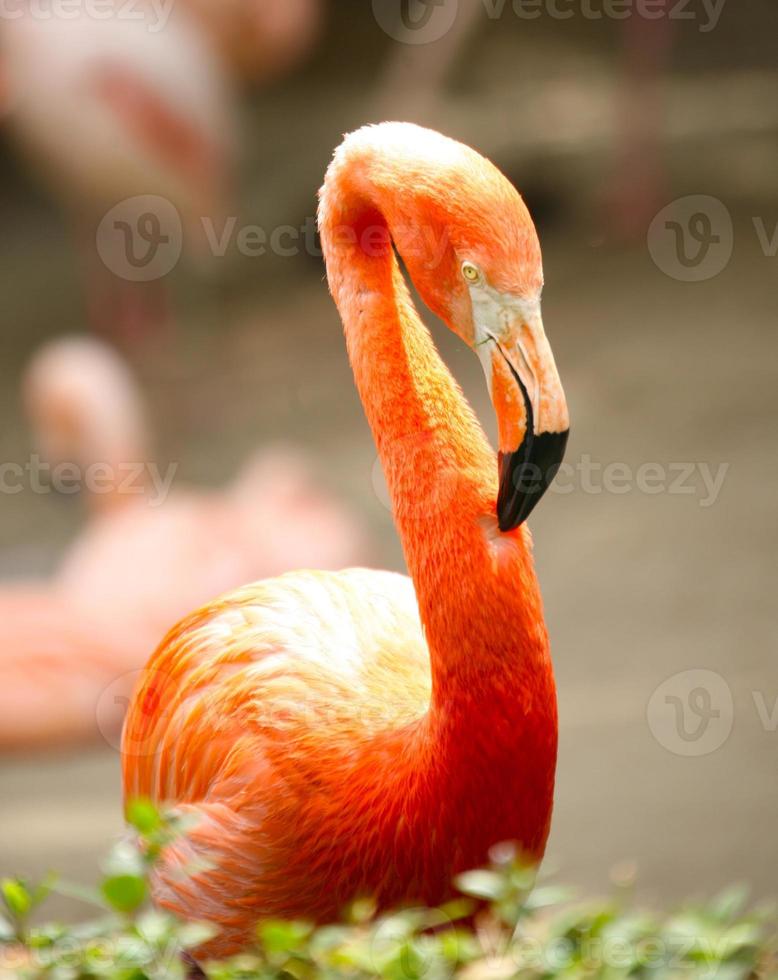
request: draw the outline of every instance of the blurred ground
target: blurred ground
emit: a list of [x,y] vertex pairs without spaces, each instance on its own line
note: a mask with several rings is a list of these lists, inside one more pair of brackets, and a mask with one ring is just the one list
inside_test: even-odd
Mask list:
[[[548,862],[567,880],[602,891],[616,862],[637,861],[641,889],[662,900],[745,880],[760,894],[775,893],[778,732],[768,716],[778,696],[775,650],[776,458],[776,262],[760,246],[752,218],[776,224],[775,10],[755,3],[749,24],[732,5],[708,37],[685,28],[667,89],[667,202],[684,194],[712,194],[724,201],[734,218],[734,254],[724,271],[706,282],[683,283],[659,271],[642,240],[629,246],[617,241],[601,204],[611,178],[614,106],[619,86],[616,25],[522,26],[531,36],[489,25],[463,60],[433,124],[495,156],[537,203],[546,265],[545,320],[568,395],[574,424],[568,459],[575,464],[585,453],[598,462],[729,465],[723,487],[713,506],[700,505],[706,493],[576,492],[548,495],[532,522],[560,689],[561,745],[556,814]],[[329,486],[349,499],[376,535],[376,564],[403,567],[389,514],[376,493],[375,452],[351,382],[337,319],[315,258],[246,258],[230,253],[207,278],[183,269],[175,283],[182,312],[176,337],[161,338],[138,366],[158,422],[160,457],[180,461],[179,479],[219,484],[254,445],[275,438],[294,438],[320,457]],[[263,96],[246,113],[251,142],[245,163],[244,217],[267,228],[306,219],[329,154],[342,132],[371,117],[365,85],[385,48],[374,27],[339,12],[330,27],[329,46],[303,76]],[[20,367],[43,337],[81,328],[83,315],[71,249],[58,217],[10,159],[4,163],[0,231],[0,409],[7,422],[0,437],[2,459],[24,459],[30,452],[16,401]],[[117,754],[109,748],[75,755],[0,760],[0,871],[35,874],[53,867],[86,881],[94,876],[97,856],[120,827]],[[723,677],[734,698],[733,730],[719,749],[699,758],[676,755],[653,736],[646,718],[651,695],[667,677],[691,668],[711,669]],[[0,501],[0,571],[10,577],[50,569],[81,517],[74,502],[23,494]],[[492,414],[476,359],[440,329],[439,345],[489,427]]]

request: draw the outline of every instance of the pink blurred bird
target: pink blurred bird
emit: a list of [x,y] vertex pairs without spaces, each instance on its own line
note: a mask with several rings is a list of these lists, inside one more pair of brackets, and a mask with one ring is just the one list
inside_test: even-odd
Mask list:
[[71,216],[81,247],[90,320],[98,331],[129,342],[159,330],[169,319],[164,278],[185,250],[201,258],[208,249],[207,226],[222,227],[231,193],[236,143],[234,81],[260,83],[291,69],[312,46],[321,23],[321,0],[183,0],[179,3],[126,5],[116,0],[109,16],[94,17],[86,8],[73,9],[67,17],[45,16],[21,5],[16,16],[0,21],[0,115],[7,116],[22,147]]
[[[132,376],[112,349],[93,338],[69,338],[48,344],[32,361],[25,380],[24,397],[40,451],[54,468],[63,461],[79,466],[91,516],[50,585],[23,585],[0,592],[0,749],[48,740],[71,741],[117,730],[137,671],[166,630],[191,608],[240,585],[300,566],[338,569],[364,559],[364,539],[354,520],[316,485],[312,469],[298,451],[282,447],[256,452],[230,486],[217,492],[170,487],[171,470],[163,474],[149,458],[144,411]],[[108,685],[111,697],[100,699]],[[100,702],[99,728],[95,717]]]
[[233,103],[230,86],[220,60],[194,20],[173,9],[167,18],[153,7],[133,7],[135,17],[126,16],[126,8],[118,4],[111,16],[94,17],[85,9],[74,9],[68,17],[43,17],[21,5],[17,16],[0,22],[0,60],[8,117],[18,141],[71,216],[84,252],[90,318],[99,329],[131,337],[165,319],[165,294],[160,283],[168,265],[153,264],[158,253],[163,263],[174,263],[184,244],[196,251],[204,246],[203,217],[220,221],[226,212],[234,147]]
[[111,738],[121,720],[126,679],[118,684],[119,702],[114,702],[110,687],[117,675],[122,676],[138,659],[130,629],[108,631],[70,603],[67,597],[49,583],[34,584],[4,585],[0,594],[0,751],[38,749],[97,737],[98,731],[98,710],[102,692],[108,691],[105,735]]
[[259,84],[285,73],[298,64],[310,50],[318,36],[322,25],[323,0],[181,0],[185,7],[199,22],[232,74],[242,83]]

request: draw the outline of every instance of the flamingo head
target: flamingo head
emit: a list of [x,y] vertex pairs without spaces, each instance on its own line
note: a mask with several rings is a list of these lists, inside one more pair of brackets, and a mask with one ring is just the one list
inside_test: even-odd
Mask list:
[[341,152],[358,157],[357,190],[381,215],[413,282],[426,304],[477,353],[483,365],[498,420],[500,485],[497,507],[500,530],[509,531],[523,523],[552,481],[562,461],[568,437],[569,419],[565,397],[541,316],[542,266],[541,251],[534,224],[520,195],[498,169],[473,149],[430,130],[406,123],[384,123],[361,130],[346,139]]
[[147,448],[146,424],[140,398],[133,378],[118,354],[106,344],[89,337],[69,337],[50,342],[35,354],[25,373],[22,391],[25,409],[32,427],[34,443],[42,458],[52,467],[67,464],[78,466],[84,477],[89,467],[98,466],[109,471],[100,477],[106,486],[118,485],[122,478],[122,466],[145,463]]

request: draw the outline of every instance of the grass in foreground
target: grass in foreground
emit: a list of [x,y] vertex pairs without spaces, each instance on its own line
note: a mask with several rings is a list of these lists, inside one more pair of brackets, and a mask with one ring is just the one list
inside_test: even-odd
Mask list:
[[[304,922],[265,921],[257,927],[255,946],[231,960],[202,964],[209,978],[223,980],[287,978],[294,980],[379,977],[388,980],[447,980],[454,977],[470,980],[550,980],[554,978],[612,980],[627,978],[738,980],[778,978],[778,940],[775,908],[747,909],[744,889],[731,889],[705,905],[690,905],[662,916],[632,906],[626,891],[609,900],[579,902],[561,888],[534,884],[533,873],[522,866],[508,846],[494,850],[492,867],[463,874],[457,882],[463,897],[438,909],[407,909],[377,916],[369,901],[356,902],[338,925],[315,928]],[[0,976],[54,980],[109,978],[120,980],[183,980],[187,973],[180,956],[214,935],[209,924],[184,923],[149,906],[149,874],[166,843],[186,830],[174,815],[165,816],[142,800],[130,807],[129,820],[138,833],[138,846],[123,841],[111,851],[99,888],[87,890],[48,880],[36,886],[12,878],[0,881],[4,911],[0,919]],[[30,917],[54,890],[92,903],[98,910],[93,920],[77,926],[30,926]]]

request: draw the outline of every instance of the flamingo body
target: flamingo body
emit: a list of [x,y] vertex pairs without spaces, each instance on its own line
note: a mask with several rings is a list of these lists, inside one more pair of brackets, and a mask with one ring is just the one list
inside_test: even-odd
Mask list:
[[[123,746],[124,794],[176,804],[200,818],[193,831],[166,854],[155,884],[156,900],[186,916],[214,920],[221,931],[202,953],[226,953],[246,942],[255,921],[267,915],[331,920],[350,899],[367,892],[383,907],[402,901],[436,903],[451,895],[454,874],[487,860],[490,845],[512,839],[533,859],[541,858],[550,826],[557,739],[557,711],[552,665],[525,517],[528,497],[513,481],[515,460],[534,460],[563,447],[568,414],[539,316],[540,252],[526,208],[505,178],[476,152],[430,131],[403,124],[381,124],[347,136],[328,171],[321,194],[320,223],[330,285],[343,320],[354,376],[378,447],[411,578],[358,569],[337,573],[301,572],[247,587],[198,611],[166,636],[146,670],[127,717]],[[482,354],[500,425],[500,478],[493,450],[417,314],[392,249],[395,244],[426,302]]]
[[[431,690],[429,657],[412,582],[403,575],[354,568],[343,572],[298,572],[249,586],[200,610],[173,631],[145,669],[124,734],[125,795],[174,801],[200,819],[192,833],[168,853],[155,884],[156,900],[186,916],[217,921],[222,931],[211,952],[240,948],[253,921],[264,916],[333,920],[356,895],[370,894],[385,908],[405,899],[435,904],[449,896],[452,876],[483,861],[494,842],[519,838],[530,856],[542,853],[550,817],[555,749],[553,684],[548,675],[537,675],[532,692],[507,689],[463,739],[453,718],[450,732],[440,731],[429,713]],[[535,729],[505,743],[496,733],[523,705],[540,698],[549,713]],[[460,720],[478,717],[477,692],[454,708]],[[213,865],[215,870],[186,876],[198,859]],[[484,812],[478,801],[500,799],[501,806]]]
[[[115,717],[109,716],[118,709],[112,698],[103,705],[100,720],[96,716],[100,696],[122,672],[137,662],[137,646],[131,631],[104,627],[99,619],[82,610],[75,609],[69,598],[48,583],[5,586],[0,595],[0,751],[25,750],[56,746],[75,739],[95,736],[98,725],[107,721],[112,726],[101,730],[108,737],[115,736]],[[128,697],[132,690],[111,690],[112,695]]]
[[[258,452],[233,485],[220,492],[205,492],[195,489],[175,489],[160,504],[149,503],[149,496],[131,495],[122,505],[96,515],[68,550],[56,581],[74,605],[92,618],[103,621],[108,629],[117,622],[132,623],[138,651],[154,649],[159,637],[192,608],[256,576],[272,575],[298,563],[339,569],[364,553],[362,534],[350,514],[316,487],[312,472],[298,452],[278,448]],[[136,656],[133,667],[143,664]]]
[[[224,68],[198,24],[175,8],[162,28],[156,22],[150,5],[135,12],[145,16],[127,18],[116,3],[99,18],[82,9],[67,17],[42,17],[27,8],[0,24],[0,73],[5,79],[9,123],[22,149],[69,214],[78,240],[90,319],[99,331],[132,341],[168,323],[167,293],[161,277],[185,250],[203,259],[207,254],[207,221],[218,227],[227,213],[235,150],[233,96]],[[170,259],[163,267],[154,265],[149,240],[169,245]]]
[[85,205],[97,216],[132,195],[159,195],[171,201],[189,221],[212,212],[223,201],[226,166],[232,154],[231,109],[229,91],[217,62],[199,32],[180,16],[172,16],[163,30],[152,30],[147,19],[87,16],[38,18],[29,12],[4,24],[2,54],[12,118],[18,136],[66,202],[82,212]]
[[365,546],[361,529],[342,506],[322,492],[305,457],[292,448],[268,447],[251,455],[234,481],[219,492],[173,487],[166,497],[147,484],[148,435],[141,397],[125,364],[109,346],[92,338],[74,337],[51,342],[39,350],[27,370],[24,386],[25,404],[41,454],[52,464],[75,463],[85,475],[97,463],[109,471],[111,493],[88,492],[89,522],[66,552],[56,575],[48,581],[0,588],[0,750],[61,745],[102,735],[114,744],[138,672],[161,635],[192,608],[250,579],[279,573],[298,564],[339,568],[363,557]]

